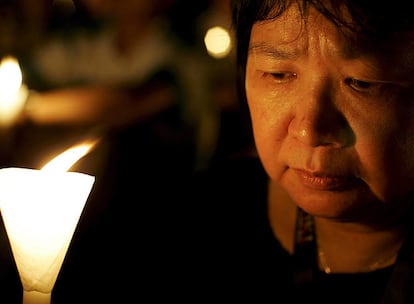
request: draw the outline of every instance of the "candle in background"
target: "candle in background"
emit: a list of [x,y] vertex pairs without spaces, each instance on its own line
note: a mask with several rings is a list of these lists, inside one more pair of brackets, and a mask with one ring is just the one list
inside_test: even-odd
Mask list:
[[7,127],[13,124],[16,119],[22,110],[28,97],[29,91],[25,84],[22,83],[22,73],[17,59],[12,56],[5,56],[0,63],[0,127]]
[[20,278],[23,288],[23,304],[50,304],[52,291],[83,209],[94,183],[95,177],[83,173],[63,171],[62,168],[68,169],[79,159],[85,155],[98,141],[94,141],[83,145],[76,146],[61,154],[40,170],[13,167],[0,169],[0,209]]

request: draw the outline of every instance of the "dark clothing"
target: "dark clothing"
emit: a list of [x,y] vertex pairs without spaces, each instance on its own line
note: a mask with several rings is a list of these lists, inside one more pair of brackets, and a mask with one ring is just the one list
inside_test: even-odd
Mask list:
[[[189,289],[196,295],[194,299],[221,299],[227,302],[274,303],[381,303],[381,298],[393,272],[393,267],[383,269],[368,273],[354,274],[326,274],[317,270],[315,251],[304,257],[297,253],[292,257],[283,249],[272,233],[267,214],[267,177],[258,159],[254,158],[243,158],[225,162],[193,179],[195,184],[192,188],[194,195],[191,212],[193,223],[188,229],[193,231],[192,239],[198,244],[193,255],[187,258],[194,263],[193,282],[195,286]],[[387,292],[396,288],[398,296],[405,301],[398,302],[395,297],[387,303],[414,303],[412,298],[408,298],[408,291],[414,288],[412,272],[413,262],[404,258],[403,272],[395,273],[400,278],[391,282],[392,287]],[[308,277],[299,278],[297,267],[299,262],[311,271]],[[407,278],[409,288],[404,292],[404,277]]]
[[[326,274],[315,270],[316,261],[315,254],[290,256],[272,234],[266,211],[267,176],[256,158],[242,158],[224,162],[212,166],[208,171],[198,172],[188,180],[168,174],[158,184],[161,188],[155,186],[157,180],[150,176],[148,182],[142,181],[133,189],[125,190],[112,199],[119,199],[119,205],[110,209],[86,232],[82,230],[82,224],[76,233],[52,294],[52,304],[75,303],[158,303],[162,302],[193,303],[343,303],[386,304],[413,303],[412,293],[414,288],[412,271],[413,263],[403,253],[397,266],[363,274]],[[13,290],[9,290],[2,295],[13,293],[15,300],[6,303],[22,303],[15,290],[21,291],[17,283]],[[304,266],[304,276],[298,276],[297,263],[299,259]],[[380,302],[385,290],[392,300],[386,302]],[[311,271],[310,276],[306,276],[307,266]],[[135,194],[141,188],[141,197]]]

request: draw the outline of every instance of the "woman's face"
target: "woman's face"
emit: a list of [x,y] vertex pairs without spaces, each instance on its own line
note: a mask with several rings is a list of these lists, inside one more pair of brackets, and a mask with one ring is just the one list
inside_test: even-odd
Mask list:
[[271,21],[256,23],[252,29],[246,72],[245,86],[257,150],[265,168],[272,180],[282,186],[297,204],[312,214],[342,219],[388,215],[402,206],[395,202],[414,189],[414,102],[412,84],[407,82],[414,71],[414,65],[403,55],[411,52],[401,48],[397,57],[391,50],[384,57],[375,46],[355,45],[345,38],[334,26],[315,11],[311,10],[305,26],[295,6],[291,8],[279,18]]

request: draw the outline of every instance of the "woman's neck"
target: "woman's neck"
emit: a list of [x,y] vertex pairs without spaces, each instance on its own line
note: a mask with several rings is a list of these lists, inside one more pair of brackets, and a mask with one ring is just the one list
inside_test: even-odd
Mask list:
[[326,272],[350,273],[359,272],[368,272],[392,265],[395,261],[404,239],[403,231],[402,227],[392,227],[381,229],[360,229],[365,228],[355,224],[337,222],[332,220],[321,218],[315,218],[316,238],[316,243],[318,252],[320,268]]

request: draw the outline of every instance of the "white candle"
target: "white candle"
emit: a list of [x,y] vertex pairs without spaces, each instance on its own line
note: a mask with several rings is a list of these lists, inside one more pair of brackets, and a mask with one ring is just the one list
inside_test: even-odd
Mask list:
[[[23,304],[46,304],[50,303],[52,291],[76,227],[95,180],[95,177],[82,173],[61,171],[48,166],[41,170],[14,167],[0,169],[0,206],[1,212],[23,288]],[[76,160],[69,158],[73,163],[88,152],[83,148],[82,154],[77,154],[79,149],[68,149],[79,156]],[[59,157],[68,153],[63,153],[55,159],[67,160],[67,157]],[[61,164],[56,165],[60,168]]]

